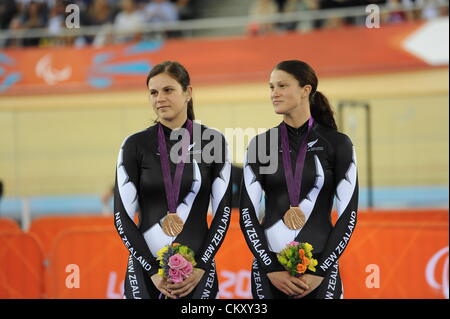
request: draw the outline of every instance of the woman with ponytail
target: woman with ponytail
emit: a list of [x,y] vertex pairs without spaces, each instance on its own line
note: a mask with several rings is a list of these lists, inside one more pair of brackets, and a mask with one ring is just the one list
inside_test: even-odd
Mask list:
[[[307,63],[296,60],[280,62],[271,72],[269,84],[271,92],[271,98],[275,113],[283,116],[283,122],[276,127],[255,137],[249,144],[244,169],[240,203],[241,227],[249,247],[255,257],[252,267],[252,293],[254,298],[311,298],[320,299],[341,298],[343,290],[339,272],[339,258],[347,245],[356,224],[358,200],[358,183],[355,152],[351,141],[346,135],[338,132],[332,109],[327,98],[318,90],[318,80],[314,71]],[[313,256],[318,262],[300,276],[291,276],[277,260],[277,254],[293,241],[310,244],[313,248]],[[267,175],[267,152],[270,159],[278,161],[274,171]],[[331,214],[335,198],[338,219],[334,227],[331,222]],[[260,203],[264,193],[265,212],[260,214]]]
[[[124,293],[126,298],[170,298],[209,299],[215,298],[219,290],[214,257],[222,243],[229,225],[232,187],[231,178],[231,166],[224,137],[221,133],[194,122],[194,115],[190,77],[185,68],[177,62],[167,61],[153,67],[146,79],[151,105],[157,117],[155,124],[140,132],[133,134],[125,139],[120,149],[117,162],[114,198],[115,225],[119,235],[130,253],[124,284]],[[156,258],[159,250],[173,242],[188,246],[195,252],[196,265],[189,277],[178,283],[168,282],[158,274],[159,263]],[[213,218],[209,229],[207,223],[207,216],[210,198]],[[139,224],[135,225],[134,218],[137,208],[139,208]]]

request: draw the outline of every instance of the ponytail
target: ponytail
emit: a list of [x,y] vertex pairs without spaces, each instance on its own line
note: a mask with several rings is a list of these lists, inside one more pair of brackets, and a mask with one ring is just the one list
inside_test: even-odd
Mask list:
[[319,91],[314,91],[310,96],[310,110],[311,114],[316,121],[322,125],[326,126],[333,129],[337,130],[337,126],[334,117],[334,113],[328,100],[325,95],[324,95]]
[[193,100],[191,97],[187,104],[187,118],[191,120],[192,121],[196,120],[195,119],[195,116],[193,106]]

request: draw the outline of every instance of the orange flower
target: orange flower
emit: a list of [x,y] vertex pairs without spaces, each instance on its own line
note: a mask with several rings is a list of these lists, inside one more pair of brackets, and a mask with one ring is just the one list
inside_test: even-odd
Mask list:
[[297,267],[297,271],[300,273],[304,273],[306,270],[307,269],[305,265],[303,264],[298,264]]
[[175,247],[181,245],[178,243],[173,243],[172,246]]
[[300,260],[301,259],[303,259],[305,255],[305,253],[303,249],[299,249]]
[[305,266],[306,268],[310,263],[310,259],[309,259],[306,257],[305,256],[302,260],[302,262]]

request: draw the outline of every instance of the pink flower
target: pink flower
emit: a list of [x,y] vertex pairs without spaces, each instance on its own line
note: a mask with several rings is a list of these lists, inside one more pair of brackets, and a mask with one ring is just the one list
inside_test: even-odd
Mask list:
[[189,261],[184,268],[180,269],[180,271],[183,275],[184,278],[186,278],[192,273],[193,269],[193,266]]
[[298,246],[299,244],[299,243],[295,241],[292,241],[287,244],[289,246]]
[[175,269],[178,270],[183,268],[189,263],[183,256],[179,254],[174,254],[176,255],[171,256],[168,261],[168,265],[171,269]]
[[178,283],[184,281],[183,274],[180,270],[174,269],[169,269],[169,280],[174,283]]

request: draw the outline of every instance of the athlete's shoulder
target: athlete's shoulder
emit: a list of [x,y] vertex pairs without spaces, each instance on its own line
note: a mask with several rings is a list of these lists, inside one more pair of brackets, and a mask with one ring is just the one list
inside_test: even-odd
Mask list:
[[195,129],[200,129],[200,132],[205,136],[209,135],[218,136],[224,137],[224,134],[217,129],[209,127],[204,124],[195,122],[193,122],[193,130],[194,130],[193,134],[195,134]]
[[152,140],[150,136],[156,135],[157,130],[156,129],[156,125],[153,125],[143,130],[133,133],[130,135],[126,136],[123,140],[121,147],[128,146],[136,146],[141,144],[142,143],[148,142]]
[[319,123],[318,122],[314,128],[314,132],[318,135],[324,139],[329,143],[335,148],[345,146],[353,146],[353,144],[349,136],[337,130],[323,125]]
[[[252,147],[261,146],[263,145],[267,147],[273,146],[277,145],[279,141],[278,134],[279,130],[278,130],[280,125],[276,126],[266,130],[265,131],[255,135],[254,137],[250,139],[248,148]],[[275,144],[276,145],[271,145],[271,144]]]
[[209,127],[203,124],[194,122],[193,127],[193,140],[195,146],[198,142],[198,148],[202,148],[202,152],[206,151],[207,156],[212,155],[213,157],[212,162],[222,164],[229,160],[228,144],[226,140],[225,135],[217,129]]
[[217,129],[209,127],[203,124],[194,122],[193,127],[193,137],[194,141],[198,141],[200,139],[201,143],[200,144],[204,146],[213,143],[216,145],[215,143],[220,143],[221,146],[222,144],[222,148],[226,148],[227,142],[224,134]]

